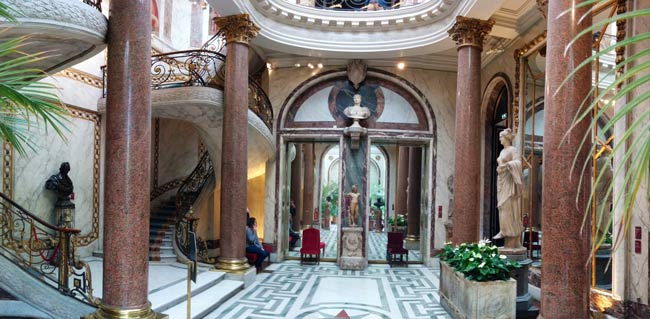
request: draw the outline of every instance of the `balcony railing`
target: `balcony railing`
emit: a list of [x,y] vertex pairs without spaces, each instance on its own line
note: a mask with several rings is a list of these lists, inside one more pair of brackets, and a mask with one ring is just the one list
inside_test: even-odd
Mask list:
[[101,12],[102,10],[101,6],[102,0],[82,0],[82,2],[91,6],[95,8],[99,11]]
[[29,274],[57,289],[63,294],[79,299],[94,306],[98,305],[98,300],[93,297],[91,270],[87,263],[76,258],[76,236],[80,234],[80,230],[52,225],[31,213],[0,192],[0,253],[22,268]]
[[[220,52],[225,52],[225,40],[221,32],[204,44],[204,49],[173,52],[153,55],[151,62],[152,89],[156,90],[170,88],[190,86],[213,87],[221,88],[225,82],[225,55]],[[273,111],[267,95],[256,81],[249,77],[249,109],[255,113],[267,126],[272,131]],[[103,96],[106,97],[107,91],[106,81],[107,77],[107,68],[103,65]]]
[[296,0],[282,0],[284,1],[293,4],[327,10],[358,11],[376,11],[397,9],[417,5],[431,1],[432,0]]

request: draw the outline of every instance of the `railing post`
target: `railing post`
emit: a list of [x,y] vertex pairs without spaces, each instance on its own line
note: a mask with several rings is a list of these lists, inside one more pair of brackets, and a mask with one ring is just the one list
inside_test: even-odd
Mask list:
[[65,292],[69,291],[69,271],[70,235],[68,232],[61,231],[59,244],[60,250],[60,260],[58,264],[59,275],[58,290]]

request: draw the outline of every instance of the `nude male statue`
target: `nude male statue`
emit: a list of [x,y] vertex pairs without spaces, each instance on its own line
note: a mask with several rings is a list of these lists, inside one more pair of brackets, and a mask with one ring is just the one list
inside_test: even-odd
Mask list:
[[356,222],[358,217],[359,203],[359,198],[361,194],[358,191],[357,185],[353,185],[350,192],[345,195],[350,197],[349,216],[349,226],[356,226]]

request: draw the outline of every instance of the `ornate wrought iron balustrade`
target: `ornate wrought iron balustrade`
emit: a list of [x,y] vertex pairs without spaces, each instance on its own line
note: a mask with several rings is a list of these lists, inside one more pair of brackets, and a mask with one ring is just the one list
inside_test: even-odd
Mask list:
[[81,300],[94,306],[99,303],[93,296],[90,266],[76,258],[76,243],[75,236],[79,235],[80,230],[54,226],[24,209],[0,192],[0,253],[19,266],[31,275],[57,289],[62,293]]
[[200,49],[201,50],[205,50],[219,53],[225,55],[226,55],[226,41],[224,32],[221,30],[214,35],[208,40],[204,43]]
[[[175,238],[177,245],[183,254],[187,257],[189,253],[189,231],[195,231],[197,220],[192,214],[190,207],[194,204],[210,179],[214,177],[214,168],[208,152],[205,152],[192,173],[185,180],[177,192],[176,199],[176,217]],[[207,244],[202,238],[197,237],[197,254],[199,262],[211,263],[215,263],[208,255]]]
[[91,6],[95,8],[99,11],[101,12],[102,10],[101,6],[102,0],[82,0],[82,2]]
[[[225,55],[218,52],[207,50],[189,50],[153,55],[151,64],[152,86],[153,90],[188,86],[222,87],[225,82]],[[258,83],[249,76],[249,109],[262,119],[269,129],[272,130],[273,112],[271,104],[265,92]],[[214,38],[206,43],[205,47],[212,48],[216,50],[225,51],[225,41],[222,34],[218,33],[219,37]],[[106,97],[107,91],[106,83],[107,75],[107,68],[103,65],[103,96]]]

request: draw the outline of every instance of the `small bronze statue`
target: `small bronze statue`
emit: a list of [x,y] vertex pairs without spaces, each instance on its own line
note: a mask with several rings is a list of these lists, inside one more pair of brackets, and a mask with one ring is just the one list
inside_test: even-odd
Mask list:
[[74,189],[72,180],[69,178],[68,174],[70,170],[70,166],[68,162],[63,162],[60,166],[59,173],[51,176],[45,183],[45,188],[57,192],[57,200],[55,204],[55,211],[58,216],[58,226],[71,228],[74,227],[74,214],[75,204],[71,201],[74,196]]

